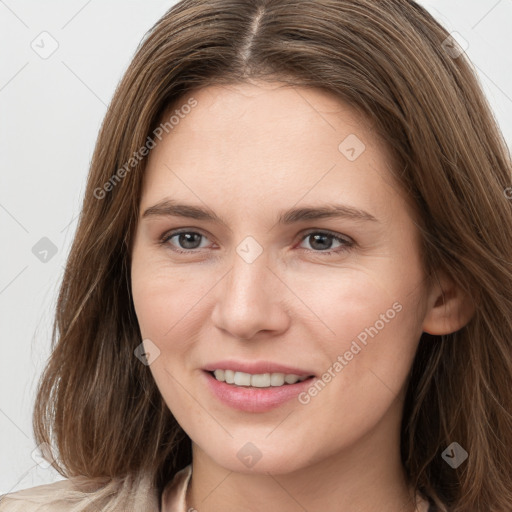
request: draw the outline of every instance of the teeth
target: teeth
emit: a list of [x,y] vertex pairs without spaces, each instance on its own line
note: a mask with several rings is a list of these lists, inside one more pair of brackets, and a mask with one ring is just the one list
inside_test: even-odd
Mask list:
[[264,374],[258,374],[250,376],[251,386],[256,387],[269,387],[271,384],[271,375],[268,373]]
[[246,373],[236,371],[234,377],[234,383],[239,386],[250,386],[251,384],[251,375]]
[[284,384],[285,382],[285,374],[279,373],[272,373],[270,377],[270,385],[273,386],[280,386]]
[[269,387],[277,387],[285,384],[293,384],[297,382],[302,381],[308,378],[307,376],[301,377],[294,374],[275,373],[255,374],[251,374],[243,372],[229,370],[217,369],[213,372],[216,379],[219,381],[240,386],[249,386],[262,388]]
[[214,371],[214,375],[217,380],[221,381],[225,381],[225,371],[221,369],[218,369]]

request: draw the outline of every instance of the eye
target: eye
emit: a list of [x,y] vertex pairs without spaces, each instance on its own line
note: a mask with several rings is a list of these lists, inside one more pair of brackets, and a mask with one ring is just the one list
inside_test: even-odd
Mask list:
[[204,235],[198,232],[182,230],[177,232],[172,231],[164,234],[160,241],[161,244],[164,245],[177,236],[177,242],[182,248],[182,249],[174,247],[173,245],[172,250],[181,253],[185,253],[194,252],[193,249],[199,248],[198,243],[201,237],[206,238]]
[[[301,242],[311,238],[310,244],[313,250],[307,249],[310,252],[317,252],[329,255],[347,251],[355,245],[354,241],[347,237],[340,236],[340,235],[325,231],[310,231],[302,237]],[[333,240],[339,243],[341,245],[335,250],[323,250],[326,249],[331,249]]]
[[[311,239],[310,245],[314,249],[305,249],[309,252],[313,252],[328,255],[345,252],[354,246],[355,242],[348,237],[326,231],[312,230],[302,236],[301,243],[309,238]],[[171,250],[184,254],[196,252],[196,249],[205,248],[200,246],[201,238],[208,239],[202,233],[195,231],[179,230],[181,231],[173,231],[165,233],[158,242],[162,245],[171,245]],[[334,250],[325,250],[332,247],[333,241],[338,243],[339,247]],[[170,242],[176,237],[176,243]]]

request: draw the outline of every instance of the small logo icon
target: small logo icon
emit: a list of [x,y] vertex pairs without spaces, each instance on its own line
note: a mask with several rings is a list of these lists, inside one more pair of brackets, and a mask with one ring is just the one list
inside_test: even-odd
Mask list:
[[138,345],[134,351],[134,354],[144,365],[148,366],[154,362],[160,355],[160,351],[156,344],[149,339],[145,339],[142,343]]
[[451,58],[456,59],[469,48],[469,43],[460,33],[456,32],[452,32],[442,43],[442,47],[448,54]]
[[262,457],[262,453],[252,442],[248,442],[238,451],[237,456],[242,463],[249,468],[252,468]]
[[57,252],[57,246],[46,237],[42,237],[32,248],[32,253],[43,263],[47,263]]
[[31,453],[31,457],[41,468],[46,469],[51,466],[54,460],[55,460],[53,456],[52,451],[48,443],[43,442],[36,447]]
[[366,147],[364,143],[354,134],[350,134],[339,144],[338,149],[349,161],[354,161],[365,151]]
[[468,453],[456,442],[452,442],[442,453],[442,457],[451,467],[455,469],[461,465],[468,457]]
[[59,48],[59,44],[55,38],[51,34],[46,31],[42,31],[31,43],[31,47],[39,56],[41,58],[46,60]]
[[249,264],[255,261],[263,251],[263,249],[259,243],[251,236],[247,236],[237,247],[236,250],[240,257]]

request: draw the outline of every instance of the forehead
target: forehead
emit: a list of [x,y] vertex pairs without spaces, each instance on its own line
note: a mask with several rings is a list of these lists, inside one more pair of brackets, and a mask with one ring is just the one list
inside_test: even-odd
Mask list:
[[[368,118],[329,92],[317,89],[290,86],[286,84],[261,82],[254,84],[238,84],[207,87],[192,91],[175,101],[161,118],[164,124],[173,114],[175,122],[150,153],[145,175],[142,201],[145,206],[173,193],[184,194],[194,199],[225,193],[225,201],[242,207],[250,202],[258,203],[260,207],[271,197],[279,201],[296,202],[307,195],[309,200],[321,197],[333,201],[344,199],[349,203],[352,195],[373,203],[389,201],[389,195],[374,190],[383,180],[397,191],[389,170],[392,163],[392,156],[385,145],[374,132]],[[193,108],[183,108],[192,100],[196,103]]]
[[[322,89],[291,86],[285,83],[256,81],[258,82],[224,85],[214,85],[194,90],[173,102],[164,115],[164,120],[182,107],[192,96],[197,104],[190,113],[184,116],[171,132],[178,137],[187,127],[187,135],[193,132],[206,136],[211,133],[231,132],[232,137],[237,134],[243,138],[256,133],[262,135],[262,131],[271,132],[275,136],[279,131],[280,141],[312,133],[308,128],[320,127],[334,131],[349,129],[367,137],[377,138],[371,132],[371,123],[368,117],[330,92]],[[233,126],[243,128],[242,132],[234,133]],[[280,127],[287,129],[280,133]]]
[[[391,160],[388,149],[372,129],[371,121],[365,115],[330,92],[316,88],[293,87],[286,83],[257,81],[253,83],[214,85],[193,90],[174,101],[162,115],[160,126],[165,128],[165,134],[161,129],[165,144],[158,143],[159,148],[151,152],[150,157],[163,152],[161,145],[172,147],[174,154],[183,153],[178,149],[184,145],[187,150],[212,150],[208,145],[213,140],[220,152],[225,145],[237,144],[237,149],[252,147],[260,151],[277,153],[283,144],[297,152],[314,154],[316,149],[321,150],[326,146],[333,150],[336,158],[340,157],[338,145],[348,135],[355,135],[364,143],[367,149],[374,149],[380,153],[381,161],[384,157]],[[195,104],[192,109],[189,105],[192,100]]]

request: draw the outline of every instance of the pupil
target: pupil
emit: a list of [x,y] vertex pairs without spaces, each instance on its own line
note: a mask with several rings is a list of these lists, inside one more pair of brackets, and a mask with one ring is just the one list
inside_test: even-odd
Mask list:
[[192,243],[193,246],[194,242],[190,242],[190,238],[196,237],[200,238],[198,237],[202,236],[196,233],[183,233],[179,235],[179,239],[180,245],[181,245],[185,248],[189,249],[198,248],[196,247],[192,247],[186,244]]
[[[323,237],[324,241],[327,237],[328,239],[328,235],[320,234],[316,234],[318,235],[309,235],[312,236],[314,240],[311,244],[312,247],[315,248],[315,244],[319,238],[322,239]],[[325,244],[324,246],[316,247],[318,249],[322,249],[329,248],[330,246],[329,244],[329,247],[325,247]]]

